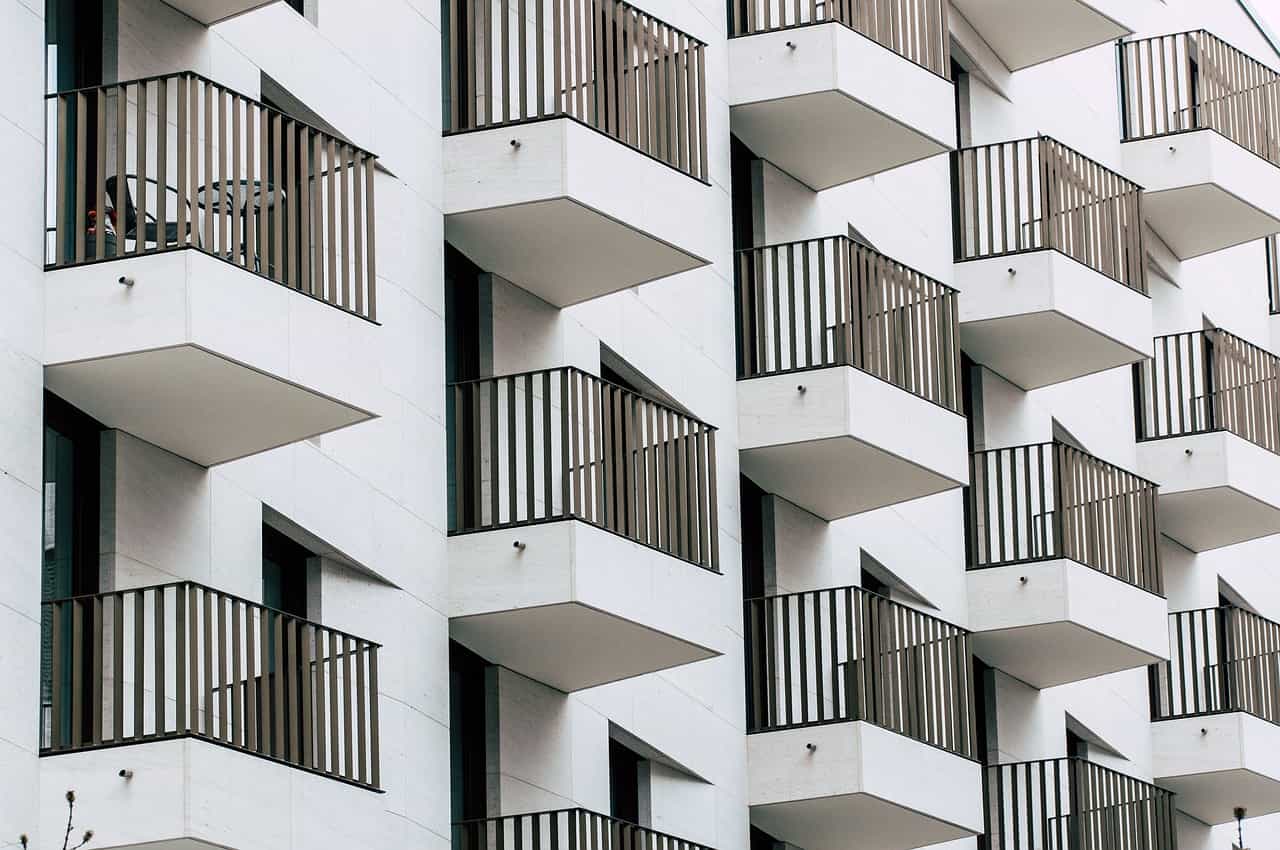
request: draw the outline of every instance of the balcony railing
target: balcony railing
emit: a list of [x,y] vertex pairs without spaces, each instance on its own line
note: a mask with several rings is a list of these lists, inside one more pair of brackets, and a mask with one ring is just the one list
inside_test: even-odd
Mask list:
[[570,518],[578,519],[701,566],[718,570],[718,512],[716,494],[715,429],[689,415],[570,366],[453,384],[451,481],[454,485],[451,533],[481,531]]
[[379,786],[378,644],[191,582],[181,582],[45,602],[42,609],[45,649],[42,661],[42,754],[184,737],[196,737],[371,788]]
[[1094,161],[1048,137],[1042,137],[962,149],[952,154],[955,261],[960,262],[1044,250],[1058,251],[1136,291],[1147,294],[1146,264],[1143,241],[1140,187]]
[[1222,330],[1214,329],[1156,337],[1153,359],[1134,365],[1137,440],[1142,441],[1227,430],[1272,452],[1280,453],[1280,357]]
[[745,602],[748,733],[760,733],[815,724],[865,721],[967,758],[975,757],[971,648],[966,630],[857,587],[846,587],[750,599]]
[[1055,442],[976,452],[971,457],[971,482],[966,503],[969,569],[979,569],[1066,557],[1150,592],[1163,595],[1162,573],[1158,556],[1156,512],[1157,485],[1063,443]]
[[374,155],[189,71],[49,95],[48,134],[53,151],[47,177],[46,267],[54,268],[191,247],[368,319],[376,320]]
[[958,413],[960,409],[958,306],[955,290],[845,237],[839,236],[743,250],[738,253],[738,286],[739,377],[743,379],[848,364]]
[[1230,606],[1170,613],[1170,660],[1149,667],[1152,720],[1162,720],[1234,712],[1243,712],[1280,725],[1280,625],[1250,612]]
[[1209,128],[1262,157],[1280,166],[1280,74],[1206,31],[1201,30],[1124,42],[1120,47],[1123,131],[1126,142]]
[[987,834],[991,847],[1006,850],[1021,848],[1040,850],[1177,850],[1174,793],[1083,759],[1061,758],[1024,763],[995,765],[988,768],[988,791]]
[[581,808],[558,810],[455,822],[452,827],[452,850],[712,850],[704,845]]
[[730,38],[826,22],[838,22],[938,75],[949,78],[949,0],[729,0],[730,18]]
[[445,63],[446,134],[568,116],[704,182],[709,182],[705,43],[620,0],[447,0],[444,37]]

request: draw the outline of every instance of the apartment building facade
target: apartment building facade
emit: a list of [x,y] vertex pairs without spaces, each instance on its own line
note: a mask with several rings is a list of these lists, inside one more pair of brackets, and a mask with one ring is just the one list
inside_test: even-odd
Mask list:
[[277,0],[0,0],[10,82],[0,99],[4,183],[0,243],[9,292],[0,311],[0,636],[0,841],[56,848],[68,834],[92,847],[449,847],[455,850],[901,850],[929,846],[999,850],[1222,850],[1280,844],[1280,598],[1269,573],[1280,546],[1280,48],[1240,0]]

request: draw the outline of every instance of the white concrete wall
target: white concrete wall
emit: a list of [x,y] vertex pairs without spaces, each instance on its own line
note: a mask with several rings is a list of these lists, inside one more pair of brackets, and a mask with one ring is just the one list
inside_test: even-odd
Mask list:
[[6,303],[0,311],[0,632],[6,648],[0,652],[0,675],[7,684],[0,691],[0,828],[11,842],[21,833],[28,832],[34,848],[55,840],[38,832],[39,788],[37,707],[39,703],[42,465],[41,461],[42,415],[43,236],[33,211],[43,209],[44,120],[44,3],[39,0],[3,0],[0,4],[0,51],[5,56],[10,80],[0,95],[0,149],[5,152],[0,170],[6,189],[0,217],[0,267],[4,268]]

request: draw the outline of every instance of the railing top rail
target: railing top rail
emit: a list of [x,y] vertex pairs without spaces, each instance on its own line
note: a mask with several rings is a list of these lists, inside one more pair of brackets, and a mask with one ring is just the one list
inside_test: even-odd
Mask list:
[[321,135],[339,142],[351,148],[356,152],[376,160],[377,155],[333,131],[322,128],[284,112],[257,98],[246,95],[220,82],[193,70],[180,70],[97,85],[58,90],[45,95],[46,100],[73,95],[115,89],[132,85],[139,85],[168,79],[183,78],[201,81],[211,85],[216,86],[250,104],[286,118]]
[[1250,349],[1255,351],[1269,359],[1280,361],[1280,355],[1220,327],[1210,327],[1196,330],[1172,333],[1155,336],[1152,341],[1157,342],[1162,340],[1183,337],[1201,336],[1212,334],[1227,337]]
[[1140,785],[1153,791],[1174,796],[1175,792],[1161,787],[1151,782],[1082,757],[1074,756],[1062,756],[1056,757],[1015,762],[1005,762],[989,765],[989,769],[1015,769],[1030,766],[1059,763],[1073,763],[1083,765],[1105,774],[1122,778]]
[[820,588],[812,590],[769,594],[744,599],[744,605],[756,602],[794,598],[823,593],[837,593],[851,591],[856,595],[866,596],[885,603],[895,608],[921,617],[953,629],[963,635],[970,635],[969,630],[937,616],[902,603],[857,585],[846,585],[837,587]]
[[958,293],[957,289],[920,270],[910,266],[876,249],[855,240],[844,234],[837,234],[829,236],[800,239],[743,248],[734,250],[736,255],[751,254],[772,249],[779,249],[828,241],[833,241],[849,246],[854,246],[869,253],[886,260],[906,270],[922,277],[950,293]]
[[1233,612],[1238,615],[1280,627],[1280,622],[1275,621],[1247,609],[1230,604],[1174,611],[1169,612],[1169,619],[1213,612]]
[[485,824],[525,817],[572,815],[584,814],[625,825],[657,837],[666,838],[684,844],[712,850],[706,845],[612,816],[579,806],[527,812],[513,813],[480,818],[472,818],[453,821],[451,825],[457,827]]
[[1055,447],[1059,446],[1065,449],[1076,452],[1102,465],[1118,471],[1153,487],[1159,487],[1158,483],[1128,469],[1094,455],[1083,449],[1060,440],[1049,440],[995,448],[979,449],[972,452],[972,456],[986,455],[1032,448]]
[[42,605],[51,605],[90,600],[149,591],[162,591],[174,588],[195,588],[214,593],[224,598],[289,618],[305,625],[311,625],[336,635],[352,639],[376,648],[382,648],[382,644],[318,622],[286,612],[268,605],[191,580],[180,580],[158,584],[126,588],[40,600]]
[[1053,143],[1080,157],[1084,161],[1101,169],[1114,177],[1123,184],[1134,189],[1142,190],[1144,187],[1109,166],[1048,134],[1039,134],[1031,136],[982,144],[971,145],[958,148],[952,153],[959,154],[970,151],[977,151],[1009,145],[1013,145],[1038,141],[1045,141]]
[[641,398],[657,407],[697,424],[706,430],[719,431],[718,427],[710,424],[689,412],[671,404],[659,400],[589,372],[577,366],[567,365],[459,380],[449,382],[448,387],[457,387],[495,382],[501,380],[507,380],[565,371],[585,376],[602,384],[614,387],[637,398]]
[[1205,28],[1192,29],[1152,36],[1124,39],[1121,44],[1137,44],[1187,36],[1202,36],[1218,43],[1224,47],[1238,54],[1243,58],[1280,77],[1280,71],[1258,59],[1251,54]]

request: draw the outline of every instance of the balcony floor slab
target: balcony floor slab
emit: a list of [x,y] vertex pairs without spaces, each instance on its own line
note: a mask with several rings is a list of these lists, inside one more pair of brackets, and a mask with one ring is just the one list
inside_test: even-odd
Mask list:
[[[63,269],[47,273],[45,382],[49,389],[112,428],[117,428],[207,467],[372,419],[376,407],[377,325],[195,250],[178,250]],[[135,281],[127,288],[116,281],[123,275]]]
[[1178,809],[1210,825],[1233,823],[1233,808],[1243,805],[1251,818],[1280,812],[1280,726],[1245,713],[1235,713],[1157,721],[1152,724],[1153,736],[1154,773],[1158,784],[1175,792]]
[[451,636],[487,659],[563,691],[570,692],[718,656],[707,612],[717,605],[720,575],[578,520],[567,519],[528,526],[472,532],[449,538]]
[[967,441],[963,417],[852,367],[840,366],[802,372],[768,376],[738,382],[741,466],[744,473],[769,492],[773,492],[829,521],[963,486],[968,482]]
[[953,6],[982,36],[1008,68],[1015,71],[1121,38],[1132,33],[1135,27],[1124,21],[1133,12],[1123,0],[952,0]]

